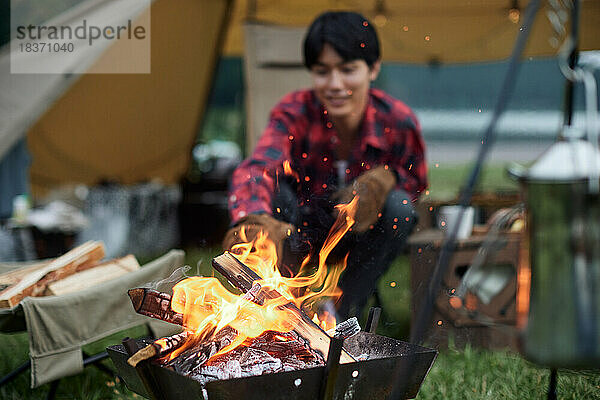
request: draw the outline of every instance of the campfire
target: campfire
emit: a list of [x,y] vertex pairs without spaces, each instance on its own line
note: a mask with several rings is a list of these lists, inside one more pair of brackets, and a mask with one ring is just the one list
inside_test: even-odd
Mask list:
[[[142,359],[162,355],[161,363],[202,382],[213,379],[221,379],[314,367],[324,365],[330,339],[324,329],[335,328],[335,316],[324,312],[322,321],[312,307],[322,298],[338,298],[341,293],[336,284],[345,266],[345,259],[341,265],[329,268],[326,262],[328,255],[354,223],[353,216],[357,201],[356,197],[351,203],[338,206],[338,217],[319,254],[317,268],[310,268],[310,257],[306,258],[297,276],[292,278],[283,277],[278,271],[275,245],[263,234],[259,234],[256,240],[235,245],[231,252],[215,258],[212,265],[244,294],[237,295],[229,291],[215,277],[192,277],[179,282],[173,289],[173,295],[154,293],[143,289],[129,291],[137,311],[153,317],[181,324],[185,330],[176,336],[158,340],[146,350],[133,357],[131,362],[134,366]],[[143,298],[147,304],[152,296],[165,307],[158,312],[146,309]],[[343,350],[342,362],[355,361],[354,357]],[[346,329],[345,336],[360,330],[357,321],[354,329]],[[344,327],[353,326],[347,322]]]
[[[232,250],[213,259],[213,267],[243,294],[237,295],[228,290],[215,277],[190,277],[176,284],[171,295],[146,288],[130,289],[129,294],[136,312],[182,326],[184,331],[173,336],[152,341],[138,351],[129,351],[126,367],[123,362],[124,351],[112,355],[117,368],[139,368],[150,361],[153,367],[174,372],[198,383],[205,391],[212,383],[241,378],[248,378],[323,368],[331,363],[344,365],[392,355],[407,355],[406,344],[390,343],[377,343],[379,349],[365,348],[365,338],[358,339],[360,328],[356,317],[338,324],[331,312],[318,313],[318,305],[327,299],[336,299],[342,294],[337,283],[345,267],[346,258],[338,265],[326,265],[329,254],[354,223],[353,217],[358,197],[351,202],[336,206],[339,214],[315,262],[307,256],[295,278],[284,277],[278,272],[276,247],[266,235],[259,234],[255,240],[236,245]],[[424,356],[415,372],[409,376],[417,390],[435,356],[435,352],[420,348]],[[360,371],[352,370],[350,379],[356,379]],[[337,354],[331,352],[337,346]],[[295,381],[296,388],[301,384]]]

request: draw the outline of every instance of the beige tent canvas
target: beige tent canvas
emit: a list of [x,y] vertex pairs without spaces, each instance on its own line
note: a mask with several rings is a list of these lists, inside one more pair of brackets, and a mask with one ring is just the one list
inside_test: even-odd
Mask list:
[[[240,55],[244,53],[244,37],[243,22],[258,22],[265,24],[293,27],[306,27],[318,13],[329,10],[353,10],[361,13],[375,24],[381,38],[384,61],[422,64],[431,62],[460,63],[501,60],[508,58],[520,27],[529,0],[380,0],[357,1],[353,0],[236,0],[232,18],[224,48],[225,54]],[[537,15],[525,53],[529,57],[551,56],[556,53],[556,43],[552,38],[557,36],[548,19],[548,13],[553,10],[548,0],[542,0],[540,11]],[[580,50],[592,50],[600,48],[600,2],[593,0],[580,0]],[[555,1],[555,3],[572,3],[568,2]]]
[[[151,72],[147,74],[93,74],[71,75],[72,65],[64,65],[64,74],[30,75],[9,74],[9,50],[4,48],[0,61],[0,159],[18,138],[26,134],[32,158],[30,173],[33,193],[39,195],[56,186],[69,183],[94,184],[103,179],[129,184],[158,178],[167,183],[177,182],[187,171],[198,125],[209,93],[214,71],[231,1],[195,0],[154,0],[150,10],[137,10],[136,14],[124,14],[119,0],[89,0],[95,3],[91,12],[102,12],[108,25],[129,17],[140,18],[149,11],[151,19]],[[100,54],[87,54],[81,62],[89,62],[88,56],[96,60],[88,67],[90,72],[100,64],[118,62],[130,54],[117,42]]]
[[[505,59],[509,54],[519,29],[519,16],[528,1],[499,0],[479,1],[458,0],[406,1],[376,0],[364,2],[345,0],[154,0],[151,6],[151,74],[88,74],[74,77],[66,67],[65,75],[41,76],[17,76],[8,74],[5,50],[0,56],[0,158],[21,136],[26,135],[32,156],[31,181],[34,194],[40,194],[57,185],[77,182],[93,184],[105,178],[127,184],[158,178],[167,183],[177,182],[188,170],[191,149],[205,108],[219,54],[243,55],[243,23],[249,20],[281,25],[299,32],[319,13],[327,9],[348,9],[362,12],[376,24],[382,38],[384,60],[413,63],[450,63]],[[600,1],[581,0],[581,50],[600,49]],[[551,56],[557,52],[551,40],[557,36],[547,21],[548,3],[539,14],[526,52],[528,56]],[[118,42],[101,54],[92,55],[95,62],[89,67],[128,56]],[[260,106],[260,92],[271,82],[248,76],[248,85],[255,85],[248,99],[249,105]],[[117,19],[124,17],[118,0],[88,0]],[[268,45],[258,42],[250,58],[268,49]],[[260,107],[269,108],[268,100]],[[252,119],[259,121],[252,110]]]

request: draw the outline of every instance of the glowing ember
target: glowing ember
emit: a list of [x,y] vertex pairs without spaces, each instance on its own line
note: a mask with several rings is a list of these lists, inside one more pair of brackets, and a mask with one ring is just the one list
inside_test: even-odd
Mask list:
[[[172,305],[173,311],[183,314],[186,330],[191,334],[187,342],[169,355],[169,361],[196,344],[210,341],[226,327],[233,328],[237,333],[229,344],[221,348],[210,359],[231,351],[250,338],[257,338],[266,331],[278,332],[283,335],[274,335],[277,340],[286,340],[284,334],[293,330],[299,321],[299,316],[284,305],[292,303],[300,308],[309,309],[324,298],[337,299],[342,294],[337,283],[346,265],[346,256],[341,265],[333,266],[326,265],[327,257],[354,223],[354,218],[358,197],[356,197],[348,204],[337,205],[338,216],[330,231],[318,256],[318,264],[316,268],[310,265],[309,256],[304,260],[298,274],[293,278],[282,277],[277,267],[277,257],[276,246],[265,233],[259,232],[254,241],[248,241],[245,230],[241,229],[240,236],[244,242],[233,246],[232,254],[259,275],[263,279],[255,282],[261,293],[276,290],[280,296],[262,296],[261,301],[257,301],[257,293],[240,296],[229,292],[216,278],[204,277],[191,277],[180,282],[173,288]],[[329,313],[324,312],[319,315],[315,314],[314,322],[325,330],[336,327],[335,317]]]

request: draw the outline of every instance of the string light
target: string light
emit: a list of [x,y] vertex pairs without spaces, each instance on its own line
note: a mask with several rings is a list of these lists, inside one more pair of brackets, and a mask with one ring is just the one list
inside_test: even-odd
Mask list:
[[385,6],[385,1],[383,0],[376,0],[374,12],[375,12],[375,16],[373,20],[376,26],[380,28],[386,25],[388,12]]
[[508,18],[513,24],[517,24],[520,20],[520,10],[518,2],[518,0],[513,0],[511,5],[508,11]]

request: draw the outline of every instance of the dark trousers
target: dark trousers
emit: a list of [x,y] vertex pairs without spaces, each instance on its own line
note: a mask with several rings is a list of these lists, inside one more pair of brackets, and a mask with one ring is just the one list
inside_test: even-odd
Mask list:
[[[410,196],[402,190],[394,190],[389,193],[382,211],[382,215],[372,229],[360,234],[348,232],[328,257],[328,262],[335,263],[348,254],[347,266],[338,284],[344,293],[336,305],[339,320],[359,315],[369,297],[374,293],[378,280],[399,254],[417,221],[417,215],[411,203]],[[333,205],[327,198],[312,197],[308,203],[299,206],[296,194],[289,185],[280,183],[279,190],[273,203],[274,217],[293,224],[301,230],[290,238],[286,244],[283,259],[283,274],[294,275],[303,258],[309,253],[315,261],[334,220]]]

